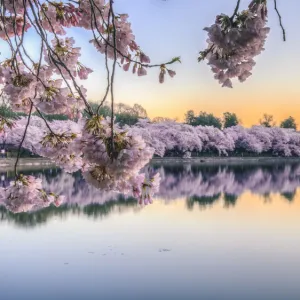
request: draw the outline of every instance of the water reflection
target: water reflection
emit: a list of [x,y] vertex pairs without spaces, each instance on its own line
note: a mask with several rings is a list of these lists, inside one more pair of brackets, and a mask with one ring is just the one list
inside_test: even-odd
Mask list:
[[[184,199],[187,209],[191,210],[196,207],[202,209],[210,207],[216,203],[222,201],[224,208],[230,208],[236,205],[240,196],[244,193],[249,191],[254,194],[261,195],[264,201],[270,200],[274,194],[280,194],[285,201],[293,202],[297,189],[300,185],[300,163],[280,163],[276,164],[256,165],[217,165],[207,166],[191,164],[176,164],[170,165],[153,164],[148,167],[160,172],[162,178],[157,201],[169,202]],[[28,171],[24,173],[42,177],[45,189],[66,196],[66,203],[58,208],[52,206],[43,208],[37,211],[15,214],[4,205],[0,206],[0,221],[10,221],[23,226],[34,226],[45,222],[49,219],[57,216],[63,218],[70,214],[83,215],[93,218],[102,218],[111,214],[132,210],[138,211],[142,209],[133,198],[129,198],[112,192],[102,192],[86,184],[80,173],[70,174],[65,173],[58,169],[50,169],[41,171]],[[13,173],[0,173],[0,183],[2,187],[8,186],[13,177]],[[17,207],[18,212],[23,207]]]
[[159,196],[167,201],[173,201],[180,198],[186,198],[188,208],[192,209],[196,203],[203,208],[211,206],[219,200],[223,200],[225,208],[235,206],[239,198],[243,193],[248,192],[262,196],[266,202],[270,198],[272,194],[279,194],[286,200],[291,202],[294,200],[297,188],[300,186],[300,163],[294,164],[252,165],[214,166],[185,165],[169,166],[159,167],[162,179]]
[[211,197],[215,198],[219,195],[223,194],[229,202],[235,202],[235,198],[241,195],[247,191],[261,195],[266,195],[272,193],[293,194],[299,186],[300,182],[300,164],[279,164],[275,165],[267,165],[263,166],[255,165],[229,166],[208,166],[204,167],[192,165],[181,166],[171,167],[173,166],[161,167],[160,169],[162,177],[162,183],[160,189],[160,196],[165,199],[173,200],[177,198],[188,197],[204,197],[204,203],[206,197]]

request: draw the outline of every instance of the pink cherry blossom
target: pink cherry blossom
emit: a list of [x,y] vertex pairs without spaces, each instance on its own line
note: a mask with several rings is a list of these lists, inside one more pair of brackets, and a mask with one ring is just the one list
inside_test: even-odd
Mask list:
[[138,70],[137,74],[139,75],[137,76],[143,76],[147,75],[147,70],[143,67],[139,67]]

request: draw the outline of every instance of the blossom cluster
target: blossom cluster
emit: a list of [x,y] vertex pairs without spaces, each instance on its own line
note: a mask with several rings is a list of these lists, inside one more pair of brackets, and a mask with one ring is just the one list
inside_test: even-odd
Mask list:
[[8,135],[7,134],[6,130],[8,129],[12,129],[14,127],[14,123],[10,120],[7,119],[0,116],[0,136],[3,136],[4,138]]
[[0,203],[7,207],[11,211],[15,213],[33,211],[46,207],[53,203],[56,206],[60,206],[64,200],[64,196],[58,196],[52,193],[47,193],[43,190],[42,185],[42,180],[38,178],[31,176],[26,176],[20,175],[15,181],[11,182],[9,187],[5,188],[0,188]]
[[[63,85],[63,79],[55,79],[51,77],[56,71],[55,66],[45,65],[38,67],[38,69],[32,72],[27,70],[26,66],[19,59],[16,67],[13,66],[11,60],[4,61],[0,67],[0,81],[3,85],[3,91],[7,98],[11,107],[14,111],[28,113],[30,112],[31,106],[33,106],[33,112],[37,109],[46,114],[65,114],[72,118],[75,115],[85,107],[84,101],[80,96],[75,94],[70,88]],[[86,95],[86,90],[81,86],[80,91],[82,95]],[[37,78],[37,72],[39,72],[39,77]]]
[[266,27],[267,19],[267,0],[253,0],[250,4],[247,10],[235,14],[231,17],[224,14],[217,16],[214,24],[204,29],[208,32],[207,47],[205,51],[200,52],[199,61],[206,59],[210,66],[216,80],[224,87],[232,87],[232,78],[238,78],[242,83],[252,74],[251,72],[255,64],[254,57],[260,54],[264,49],[265,42],[270,29]]
[[[111,120],[108,118],[106,119],[96,116],[85,122],[81,137],[76,141],[78,150],[83,154],[83,159],[85,163],[83,175],[87,182],[101,189],[117,190],[125,194],[130,193],[133,189],[135,192],[135,197],[143,199],[146,204],[150,196],[152,196],[151,192],[147,192],[147,180],[157,182],[158,178],[147,178],[138,172],[149,162],[153,155],[154,149],[148,146],[141,137],[120,129],[118,126],[114,126],[114,131],[112,134]],[[156,183],[153,186],[153,192],[155,191]],[[149,185],[150,189],[153,185]]]
[[24,23],[24,19],[23,16],[19,15],[17,16],[5,16],[1,18],[0,19],[0,38],[6,40],[12,38],[17,35],[17,36],[21,36],[23,31],[26,32],[32,26],[27,22]]
[[[15,75],[26,75],[19,72],[16,60],[18,53],[21,57],[22,62],[27,64],[27,72],[36,77],[36,81],[40,77],[35,70],[31,70],[41,63],[35,63],[33,58],[29,57],[32,66],[28,65],[28,52],[23,44],[23,37],[27,32],[29,28],[33,28],[41,39],[44,59],[52,71],[47,73],[49,81],[52,74],[61,76],[64,80],[73,79],[77,76],[81,79],[87,79],[92,70],[88,67],[84,66],[79,60],[80,54],[80,47],[74,47],[75,40],[69,37],[61,38],[67,34],[66,29],[72,27],[81,28],[93,32],[93,38],[89,41],[100,53],[104,54],[110,59],[116,59],[122,65],[124,70],[128,71],[130,66],[132,66],[132,71],[140,76],[147,75],[147,69],[150,65],[150,59],[141,49],[137,44],[127,14],[115,14],[110,1],[102,0],[83,0],[76,3],[72,1],[61,2],[51,1],[37,2],[32,2],[30,6],[28,2],[4,0],[2,8],[3,14],[0,20],[0,37],[8,42],[12,50],[14,70]],[[19,36],[20,43],[14,53],[10,39],[17,41],[16,36]],[[171,70],[169,74],[173,77],[176,73]],[[54,38],[50,44],[48,36]],[[160,66],[164,69],[164,63]],[[170,64],[176,62],[171,60]]]

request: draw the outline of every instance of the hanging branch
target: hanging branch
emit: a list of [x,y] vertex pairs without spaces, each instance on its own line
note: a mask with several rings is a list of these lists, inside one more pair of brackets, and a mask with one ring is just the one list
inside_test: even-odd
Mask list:
[[112,17],[113,33],[113,37],[114,43],[113,41],[114,47],[114,58],[112,70],[111,79],[111,137],[112,139],[111,144],[112,160],[114,157],[114,81],[117,58],[116,37],[115,17],[115,16],[113,8],[113,0],[110,0],[110,9]]
[[[60,76],[61,75],[71,91],[72,91],[68,83],[64,77],[61,70],[59,66],[60,65],[64,68],[70,77],[74,87],[84,102],[86,106],[87,110],[90,115],[93,115],[93,110],[91,106],[89,104],[87,100],[82,93],[80,88],[76,82],[75,78],[74,77],[69,69],[61,59],[57,53],[52,49],[44,35],[45,34],[41,34],[43,35],[40,35],[43,39],[47,47],[48,52],[50,57],[60,72]],[[36,14],[33,6],[31,2],[31,0],[29,0],[29,4],[30,4],[33,15],[40,32],[43,33],[43,32],[42,26],[40,23],[41,18],[39,12],[38,13],[38,17]],[[59,42],[59,40],[56,34],[52,24],[48,17],[45,13],[44,9],[38,1],[34,0],[38,9],[40,7],[42,11],[43,11],[51,29],[54,34],[57,41]],[[52,56],[55,55],[55,58]]]
[[237,14],[239,10],[241,0],[238,0],[236,6],[236,7],[232,16],[230,19],[232,22],[234,18]]
[[[95,6],[100,13],[101,15],[102,20],[107,27],[108,29],[110,25],[110,16],[111,10],[109,10],[108,20],[108,24],[107,25],[105,21],[102,13],[100,9],[95,4],[93,0],[90,0],[91,10],[92,15],[91,22],[91,28],[95,41],[100,48],[100,44],[95,34],[95,32],[94,27],[95,27],[98,33],[101,34],[98,27],[94,6]],[[107,48],[108,50],[108,45],[106,42],[105,47],[105,64],[107,75],[107,85],[106,90],[104,96],[97,109],[97,115],[99,115],[100,109],[106,100],[109,92],[110,86],[110,72],[108,64],[108,53]],[[93,21],[94,19],[94,23],[93,25]]]
[[18,150],[17,158],[15,163],[14,168],[15,177],[17,178],[17,167],[19,160],[21,152],[21,149],[23,145],[24,141],[26,137],[27,132],[29,125],[32,113],[33,105],[31,102],[29,115],[27,121],[27,122],[23,135],[21,142],[19,145]]
[[283,41],[286,41],[286,32],[284,27],[282,23],[282,18],[280,13],[277,7],[277,0],[274,0],[274,8],[278,16],[281,29],[282,29]]

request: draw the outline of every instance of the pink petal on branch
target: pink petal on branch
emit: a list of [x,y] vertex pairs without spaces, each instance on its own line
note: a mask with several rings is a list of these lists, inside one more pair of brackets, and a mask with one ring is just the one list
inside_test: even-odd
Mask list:
[[176,74],[176,72],[172,70],[168,70],[168,73],[171,78],[173,78]]
[[145,68],[144,67],[140,67],[139,69],[138,67],[138,76],[143,76],[147,75],[147,72]]

